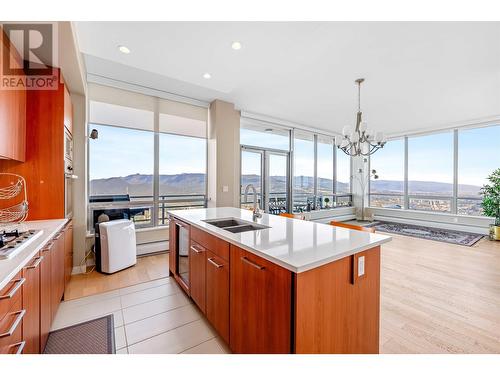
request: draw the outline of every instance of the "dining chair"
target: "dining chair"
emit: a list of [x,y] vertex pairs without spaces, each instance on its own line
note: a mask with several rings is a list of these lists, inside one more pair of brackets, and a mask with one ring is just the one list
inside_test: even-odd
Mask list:
[[345,228],[350,229],[361,231],[369,232],[371,233],[375,233],[375,228],[371,227],[365,227],[357,225],[349,224],[341,222],[335,221],[331,221],[329,224],[333,226],[341,227]]

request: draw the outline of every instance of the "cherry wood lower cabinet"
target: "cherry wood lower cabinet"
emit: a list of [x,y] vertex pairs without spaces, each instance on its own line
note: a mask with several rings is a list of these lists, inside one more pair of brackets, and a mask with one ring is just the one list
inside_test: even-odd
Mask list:
[[73,228],[72,221],[69,221],[64,230],[64,287],[66,287],[70,280],[72,272],[73,266]]
[[22,340],[22,328],[24,316],[26,311],[22,309],[22,287],[26,280],[22,276],[20,271],[0,292],[0,354],[18,354],[22,353],[25,344]]
[[43,352],[47,341],[52,321],[52,301],[51,297],[52,293],[52,274],[51,269],[52,257],[52,253],[54,249],[54,243],[51,242],[42,249],[41,254],[43,258],[40,265],[40,351]]
[[193,300],[204,313],[206,313],[206,298],[208,291],[206,288],[206,276],[207,278],[206,269],[206,256],[207,250],[202,246],[192,241],[191,242],[189,253],[190,271],[190,295]]
[[22,273],[23,277],[26,281],[23,285],[22,304],[23,308],[26,312],[23,321],[23,340],[25,344],[23,353],[30,354],[36,354],[40,353],[40,273],[41,263],[43,260],[43,255],[37,254],[28,265],[23,268]]
[[63,230],[54,236],[23,268],[0,292],[0,354],[19,354],[23,353],[32,354],[43,353],[52,323],[64,293],[65,281],[65,236],[68,232],[68,225]]
[[238,353],[290,353],[292,349],[292,326],[291,322],[292,302],[292,273],[285,269],[235,246],[231,244],[230,265],[230,346],[233,352]]
[[[304,272],[295,273],[250,252],[228,243],[198,228],[181,222],[183,226],[188,226],[190,235],[189,264],[189,286],[181,284],[186,292],[194,301],[221,337],[227,342],[234,353],[349,353],[370,354],[379,352],[380,270],[380,247],[375,247]],[[171,219],[170,238],[170,271],[177,277],[177,246],[176,219]]]
[[176,266],[176,233],[175,220],[171,218],[169,221],[169,271],[172,276],[175,274]]
[[230,277],[229,262],[207,250],[206,255],[206,317],[211,323],[222,338],[228,343],[230,342],[230,321],[229,317],[230,311],[229,303],[230,295]]
[[63,296],[64,292],[64,232],[60,232],[53,238],[53,247],[51,251],[51,321],[53,321],[59,305]]
[[[295,353],[351,353],[374,354],[379,353],[380,270],[380,246],[370,249],[311,270],[296,275],[295,284],[296,301],[295,308]],[[358,276],[358,261],[364,261],[364,272],[362,276]]]

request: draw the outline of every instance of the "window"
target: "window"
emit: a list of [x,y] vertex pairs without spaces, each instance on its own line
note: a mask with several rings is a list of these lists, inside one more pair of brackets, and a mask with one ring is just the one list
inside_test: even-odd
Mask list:
[[452,132],[435,134],[408,138],[408,183],[409,209],[429,211],[451,212],[451,198],[453,195],[453,154],[454,144]]
[[[108,87],[90,84],[89,89],[89,113],[90,117],[89,129],[98,129],[99,137],[89,141],[89,229],[93,229],[97,216],[103,213],[120,217],[129,217],[134,220],[137,226],[150,226],[166,224],[166,210],[174,208],[206,207],[206,127],[207,109]],[[158,161],[158,173],[155,175],[155,161]],[[157,111],[158,122],[155,124],[155,111]]]
[[89,124],[90,127],[98,130],[99,135],[98,139],[89,143],[89,170],[90,196],[115,195],[130,195],[131,200],[146,197],[152,198],[153,194],[154,148],[154,132],[101,125]]
[[293,192],[293,211],[310,211],[314,206],[314,189],[315,185],[314,178],[315,159],[314,142],[314,134],[299,131],[295,131],[294,138],[294,155]]
[[180,135],[160,133],[159,138],[159,191],[160,209],[158,219],[160,225],[167,223],[167,209],[180,208],[199,208],[205,206],[206,183],[206,139]]
[[487,183],[487,176],[500,166],[500,154],[498,142],[500,138],[500,126],[493,126],[480,128],[463,130],[458,130],[458,191],[457,210],[458,214],[469,215],[481,215],[482,213],[480,190],[481,186]]
[[[376,169],[380,179],[376,181],[371,180],[370,193],[370,207],[404,207],[405,203],[404,187],[406,182],[408,187],[406,199],[407,209],[475,216],[482,215],[480,190],[490,173],[500,166],[500,156],[496,140],[500,138],[500,125],[493,126],[470,129],[458,129],[443,133],[411,137],[406,137],[408,148],[406,154],[404,147],[404,140],[389,141],[384,148],[370,157],[371,169]],[[408,182],[404,180],[405,153],[408,157]],[[386,181],[388,176],[392,181]]]
[[318,134],[317,139],[317,203],[320,208],[328,208],[332,207],[334,200],[334,142],[332,137],[320,136]]
[[404,204],[404,139],[390,141],[380,150],[371,156],[370,161],[370,169],[375,171],[379,178],[374,180],[370,173],[370,204],[372,207],[395,208],[399,209],[403,208]]
[[[89,143],[89,193],[91,202],[107,202],[119,199],[129,201],[127,208],[120,207],[127,210],[126,217],[130,217],[139,226],[152,225],[153,203],[154,147],[154,113],[148,110],[95,101],[90,101],[90,119],[89,128],[98,130],[99,138]],[[95,217],[103,213],[110,215],[102,206],[93,205],[91,216],[95,222]]]
[[339,149],[336,150],[337,173],[336,190],[337,194],[351,194],[351,157],[347,155]]

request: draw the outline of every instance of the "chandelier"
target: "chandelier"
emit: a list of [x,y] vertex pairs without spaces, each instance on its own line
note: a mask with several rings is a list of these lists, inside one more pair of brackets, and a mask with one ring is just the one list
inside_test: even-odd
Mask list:
[[355,82],[358,86],[358,110],[356,118],[356,124],[354,132],[348,125],[344,127],[342,132],[343,136],[341,137],[336,137],[335,143],[339,149],[349,156],[367,156],[374,153],[385,145],[386,141],[384,134],[380,132],[373,133],[367,129],[367,124],[362,121],[362,114],[360,106],[360,101],[361,83],[364,82],[364,78],[358,78]]

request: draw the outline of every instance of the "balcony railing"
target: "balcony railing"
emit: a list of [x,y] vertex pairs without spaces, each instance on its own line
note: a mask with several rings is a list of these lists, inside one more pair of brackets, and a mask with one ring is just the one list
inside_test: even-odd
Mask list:
[[144,227],[167,224],[168,216],[166,211],[174,209],[181,209],[202,208],[206,207],[206,195],[202,194],[167,194],[158,196],[157,206],[156,225],[154,212],[155,202],[153,196],[143,195],[129,196],[129,201],[107,201],[103,202],[89,203],[90,214],[89,217],[89,229],[92,230],[98,215],[102,213],[114,218],[118,218],[127,217],[134,221],[137,227]]
[[[293,194],[293,212],[305,212],[320,209],[326,209],[340,207],[347,207],[352,206],[352,194],[317,195],[316,197],[312,194],[302,194]],[[270,214],[278,214],[287,211],[287,194],[284,192],[274,192],[268,194],[270,195],[268,205]],[[244,195],[245,194],[241,193],[241,207],[252,208],[253,206],[253,194],[248,194],[246,204],[245,201]],[[260,191],[257,196],[259,207],[263,208],[261,202],[262,200]]]

